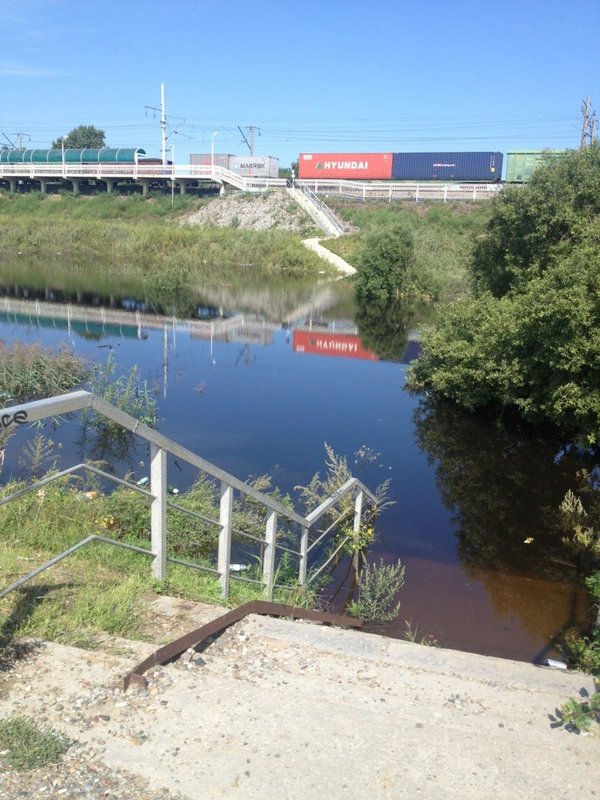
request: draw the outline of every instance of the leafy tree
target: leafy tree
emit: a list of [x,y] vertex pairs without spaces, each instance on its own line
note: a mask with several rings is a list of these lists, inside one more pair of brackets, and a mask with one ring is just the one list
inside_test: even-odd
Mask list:
[[564,259],[580,241],[585,232],[587,222],[600,214],[600,146],[592,146],[580,151],[572,151],[559,157],[549,155],[544,165],[533,174],[531,181],[526,187],[508,187],[493,201],[492,214],[488,222],[486,232],[476,247],[472,264],[472,273],[477,290],[488,291],[499,298],[512,289],[520,290],[532,278]]
[[81,125],[71,130],[65,137],[60,137],[51,144],[52,148],[60,149],[63,145],[64,138],[64,148],[101,148],[106,146],[105,131],[101,130],[90,125]]
[[409,287],[409,280],[414,262],[414,247],[412,233],[401,224],[392,224],[375,229],[367,234],[358,261],[358,273],[356,281],[356,296],[359,303],[375,301],[384,302],[407,295]]
[[582,152],[573,153],[540,169],[532,186],[510,191],[506,199],[495,205],[486,239],[474,254],[473,271],[480,295],[452,304],[441,313],[438,325],[424,336],[422,356],[410,372],[409,384],[412,388],[445,397],[472,411],[491,406],[500,412],[513,410],[533,424],[549,423],[589,444],[600,444],[600,370],[597,363],[600,350],[600,147],[591,147]]

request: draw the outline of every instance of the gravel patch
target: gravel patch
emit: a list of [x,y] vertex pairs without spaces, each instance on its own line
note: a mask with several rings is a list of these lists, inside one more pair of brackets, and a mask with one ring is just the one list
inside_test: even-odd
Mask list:
[[274,228],[308,234],[314,230],[314,224],[310,218],[284,190],[274,190],[260,195],[249,195],[245,194],[221,197],[214,199],[197,211],[185,217],[183,222],[187,224],[243,228],[262,230]]

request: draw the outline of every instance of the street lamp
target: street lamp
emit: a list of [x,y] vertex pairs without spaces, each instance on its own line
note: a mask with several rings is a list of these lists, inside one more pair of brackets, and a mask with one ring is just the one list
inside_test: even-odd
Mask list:
[[211,142],[211,160],[212,176],[214,179],[214,140],[215,136],[219,134],[219,131],[214,131],[212,135]]

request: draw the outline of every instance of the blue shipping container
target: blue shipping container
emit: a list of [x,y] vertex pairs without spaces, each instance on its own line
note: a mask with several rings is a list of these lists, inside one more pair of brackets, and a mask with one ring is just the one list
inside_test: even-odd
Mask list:
[[501,152],[437,152],[435,153],[393,153],[392,179],[396,180],[429,180],[452,181],[480,181],[493,182],[501,180],[503,157]]

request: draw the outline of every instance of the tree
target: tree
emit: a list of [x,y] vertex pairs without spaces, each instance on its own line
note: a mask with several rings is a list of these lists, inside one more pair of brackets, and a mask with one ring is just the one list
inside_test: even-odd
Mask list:
[[499,412],[514,411],[533,424],[551,423],[566,434],[593,446],[600,443],[600,370],[597,363],[600,350],[600,147],[591,147],[572,153],[540,169],[531,186],[513,190],[494,206],[486,238],[476,250],[472,267],[478,295],[449,306],[441,313],[438,325],[424,336],[421,358],[410,371],[410,387],[449,399],[471,411],[490,407]]
[[381,227],[369,232],[365,237],[358,263],[358,272],[356,280],[356,296],[359,303],[372,302],[386,302],[408,294],[410,273],[414,263],[414,244],[411,232],[402,225],[394,224]]
[[484,236],[476,247],[471,268],[476,290],[489,291],[499,298],[512,289],[519,290],[531,279],[566,257],[585,234],[586,223],[600,215],[600,146],[592,146],[581,151],[572,151],[559,157],[549,155],[541,168],[534,173],[527,187],[507,187],[493,202],[492,213]]
[[52,148],[61,149],[63,145],[64,138],[64,148],[74,148],[78,149],[89,148],[101,148],[106,146],[105,132],[92,126],[81,125],[71,130],[65,137],[60,137],[51,144]]

